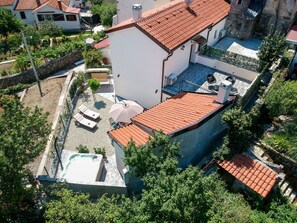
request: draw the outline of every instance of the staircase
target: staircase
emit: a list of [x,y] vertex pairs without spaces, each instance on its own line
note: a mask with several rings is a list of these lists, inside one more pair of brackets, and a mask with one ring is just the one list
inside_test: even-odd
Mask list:
[[288,181],[285,180],[285,176],[279,183],[278,185],[280,189],[282,194],[289,199],[290,203],[295,204],[293,205],[297,206],[297,192],[293,191],[293,190]]

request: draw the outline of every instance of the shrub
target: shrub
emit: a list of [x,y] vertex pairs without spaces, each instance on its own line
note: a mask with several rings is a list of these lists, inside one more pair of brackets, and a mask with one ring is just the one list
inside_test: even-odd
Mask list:
[[72,85],[70,87],[69,92],[71,100],[73,99],[76,94],[76,93],[78,86],[78,81],[76,80],[74,81],[73,81]]
[[99,89],[100,85],[100,83],[97,79],[93,78],[88,80],[88,84],[92,91],[95,92]]
[[88,150],[87,146],[80,144],[80,145],[76,147],[76,151],[77,149],[79,153],[89,153],[89,148]]
[[43,36],[48,35],[52,37],[57,36],[63,35],[61,30],[54,21],[46,20],[47,21],[42,21],[38,23],[38,29],[41,36]]
[[92,68],[90,67],[94,68],[99,67],[101,64],[102,66],[102,55],[101,51],[94,49],[92,50],[90,50],[83,52],[83,57],[85,61],[86,67],[88,68]]
[[102,147],[100,147],[96,147],[98,148],[93,148],[95,152],[95,154],[101,154],[104,158],[106,155],[106,151],[105,147],[100,148]]

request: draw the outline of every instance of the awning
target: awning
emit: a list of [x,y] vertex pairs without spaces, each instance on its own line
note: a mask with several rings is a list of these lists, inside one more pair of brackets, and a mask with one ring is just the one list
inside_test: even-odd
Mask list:
[[202,36],[199,35],[195,37],[191,40],[201,45],[208,43],[207,42],[207,40]]

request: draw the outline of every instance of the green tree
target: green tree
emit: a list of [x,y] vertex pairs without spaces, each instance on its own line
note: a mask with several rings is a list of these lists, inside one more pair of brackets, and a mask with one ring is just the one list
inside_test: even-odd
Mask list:
[[7,43],[9,49],[12,50],[16,50],[20,47],[23,42],[22,37],[20,33],[13,33],[15,34],[10,34],[7,38],[6,44]]
[[116,4],[112,3],[104,3],[100,5],[94,5],[91,9],[92,13],[100,16],[100,18],[102,25],[110,27],[111,25],[112,27],[112,19],[113,17],[116,13]]
[[38,46],[40,45],[41,41],[41,36],[36,26],[34,25],[27,25],[25,29],[25,33],[28,45],[30,45],[34,47],[34,49]]
[[94,68],[98,67],[102,65],[102,55],[101,51],[95,49],[91,49],[83,52],[83,57],[85,61],[86,67],[89,68]]
[[88,84],[90,88],[92,91],[92,93],[94,101],[96,101],[95,95],[94,95],[96,91],[100,88],[100,83],[97,79],[93,78],[92,78],[88,80]]
[[130,166],[134,168],[135,174],[137,176],[143,177],[148,173],[159,173],[160,169],[167,159],[174,159],[175,164],[172,166],[169,165],[167,169],[170,170],[175,171],[175,167],[177,164],[177,160],[176,158],[180,156],[179,151],[179,143],[175,142],[170,142],[170,138],[161,132],[155,132],[154,138],[150,138],[147,144],[143,146],[136,146],[135,141],[130,141],[124,151],[125,153],[125,163]]
[[61,30],[54,21],[48,20],[44,21],[42,21],[38,23],[38,28],[39,32],[42,37],[47,35],[53,37],[59,36],[62,35],[62,31]]
[[265,101],[266,107],[268,108],[270,117],[276,117],[280,115],[296,115],[297,113],[297,100],[296,96],[297,92],[297,82],[295,81],[287,81],[277,80],[273,85],[271,90],[268,95]]
[[278,60],[284,52],[287,44],[285,39],[284,36],[279,33],[272,33],[274,34],[269,34],[263,41],[259,49],[258,55],[259,59],[259,70],[262,71],[262,70],[268,63],[269,67],[274,62]]
[[28,168],[28,165],[41,153],[45,146],[50,129],[49,125],[47,123],[47,115],[42,113],[38,108],[31,110],[28,108],[24,108],[18,100],[9,100],[3,105],[3,109],[0,113],[0,183],[0,190],[1,194],[0,199],[0,222],[8,222],[6,221],[17,222],[22,218],[24,213],[29,211],[34,203],[33,198],[35,190],[35,186],[29,187],[27,186],[32,185],[34,180],[31,172]]
[[20,32],[21,28],[22,30],[24,26],[21,20],[17,19],[15,15],[14,15],[8,10],[1,8],[0,9],[0,35],[2,35],[7,38],[8,34],[11,33],[16,32]]
[[[15,68],[18,72],[22,72],[30,68],[31,66],[31,64],[28,56],[27,53],[22,53],[17,56],[15,63]],[[33,56],[33,61],[37,69],[42,63],[42,59]]]

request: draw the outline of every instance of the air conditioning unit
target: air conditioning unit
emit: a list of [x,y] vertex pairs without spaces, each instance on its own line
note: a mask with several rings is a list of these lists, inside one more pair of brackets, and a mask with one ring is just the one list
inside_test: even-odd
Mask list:
[[167,85],[172,85],[177,81],[178,75],[173,73],[171,74],[167,77]]
[[220,39],[226,36],[227,29],[226,31],[226,29],[222,29],[219,33],[219,37]]

